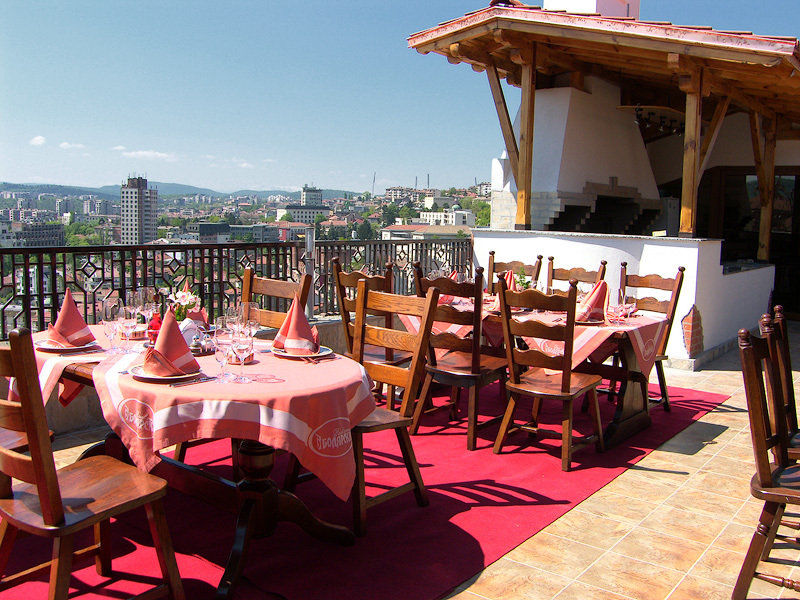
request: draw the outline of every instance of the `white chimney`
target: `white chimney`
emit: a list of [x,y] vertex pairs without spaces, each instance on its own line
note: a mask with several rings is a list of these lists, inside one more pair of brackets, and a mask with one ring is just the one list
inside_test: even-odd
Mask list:
[[630,17],[639,18],[640,4],[640,0],[544,0],[543,4],[543,8],[547,10],[564,10],[570,13],[586,14],[591,13],[598,13],[605,16],[618,17]]

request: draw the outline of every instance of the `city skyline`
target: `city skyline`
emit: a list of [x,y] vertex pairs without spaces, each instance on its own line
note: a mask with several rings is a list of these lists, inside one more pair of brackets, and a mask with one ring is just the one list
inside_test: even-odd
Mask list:
[[[152,180],[181,183],[228,192],[239,189],[281,189],[297,192],[303,185],[371,192],[374,172],[376,194],[391,186],[426,186],[429,175],[431,187],[465,187],[489,179],[491,161],[504,147],[485,77],[464,65],[452,66],[439,56],[422,56],[406,47],[407,35],[488,5],[488,1],[405,2],[401,5],[359,0],[342,5],[313,1],[273,6],[258,2],[133,2],[9,3],[4,12],[8,32],[0,44],[2,87],[0,102],[0,180],[22,183],[52,183],[96,187],[119,183],[129,173],[140,173]],[[641,18],[774,35],[800,35],[800,6],[788,0],[775,0],[766,5],[742,0],[728,2],[722,12],[717,2],[680,0],[669,3],[642,0]],[[509,106],[518,106],[517,89],[508,89]]]

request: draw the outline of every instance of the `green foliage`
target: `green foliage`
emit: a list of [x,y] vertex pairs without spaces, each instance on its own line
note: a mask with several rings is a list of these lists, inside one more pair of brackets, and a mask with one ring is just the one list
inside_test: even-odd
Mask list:
[[489,203],[477,200],[471,204],[473,205],[471,209],[474,213],[476,217],[476,226],[481,227],[489,226],[491,218],[491,207]]
[[531,283],[525,275],[524,271],[521,267],[516,276],[516,281],[518,288],[524,290],[530,288]]
[[405,204],[399,211],[399,216],[406,219],[419,217],[419,211],[417,211],[410,206]]
[[293,217],[291,213],[290,212],[286,212],[282,218],[283,221],[287,221],[289,222],[293,221]]
[[328,217],[324,215],[320,214],[319,214],[315,216],[315,224],[317,224],[323,221],[328,220]]
[[375,231],[372,226],[369,222],[365,221],[359,225],[356,231],[358,238],[362,240],[367,240],[376,239],[377,236]]
[[382,224],[385,226],[393,225],[395,223],[395,219],[400,216],[400,212],[397,206],[393,203],[383,206],[382,211]]

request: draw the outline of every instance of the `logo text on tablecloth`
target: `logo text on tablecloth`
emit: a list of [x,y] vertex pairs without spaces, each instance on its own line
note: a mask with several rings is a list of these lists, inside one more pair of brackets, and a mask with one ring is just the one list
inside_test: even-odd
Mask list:
[[352,442],[349,419],[342,417],[337,417],[322,424],[313,430],[309,435],[308,440],[308,444],[312,450],[317,454],[324,457],[333,458],[344,456],[351,450]]
[[151,407],[145,403],[135,398],[127,398],[121,402],[118,408],[118,413],[123,421],[135,434],[140,439],[151,439],[153,436],[153,427],[154,415]]

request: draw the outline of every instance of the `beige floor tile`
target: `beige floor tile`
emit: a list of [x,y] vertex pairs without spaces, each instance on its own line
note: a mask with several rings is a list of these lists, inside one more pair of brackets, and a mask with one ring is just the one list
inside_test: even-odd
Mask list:
[[501,558],[481,572],[474,583],[467,590],[491,600],[549,600],[569,584],[571,580],[505,558]]
[[684,485],[686,489],[712,490],[717,494],[736,499],[743,500],[750,498],[750,483],[751,475],[736,477],[728,476],[701,470],[690,477]]
[[693,576],[688,576],[682,580],[678,586],[668,598],[672,600],[729,600],[733,589],[732,586],[723,585],[717,582],[700,578]]
[[448,595],[444,597],[447,600],[482,600],[486,597],[474,593],[467,589],[465,590],[459,590],[455,591]]
[[646,528],[670,535],[709,545],[727,525],[727,521],[706,515],[672,507],[662,506],[646,518],[641,525]]
[[731,498],[703,490],[687,488],[681,488],[665,501],[666,505],[702,513],[717,518],[729,520],[733,517],[746,501],[739,498]]
[[681,538],[671,536],[638,526],[612,548],[613,552],[652,563],[672,569],[685,572],[689,570],[706,549],[706,545]]
[[744,559],[744,553],[733,552],[725,549],[712,546],[708,550],[694,566],[689,572],[690,575],[717,582],[729,586],[733,586],[735,582]]
[[528,540],[507,554],[506,557],[512,560],[569,578],[584,570],[602,554],[604,550],[575,541],[566,539],[542,532]]
[[737,523],[747,526],[755,527],[757,524],[764,505],[763,501],[759,501],[755,499],[749,499],[739,510],[733,518],[732,520]]
[[663,600],[684,576],[680,572],[620,555],[609,551],[597,561],[577,579],[584,583],[639,600]]
[[663,501],[676,491],[675,486],[651,480],[646,474],[630,471],[625,472],[626,477],[619,477],[604,487],[604,491],[614,493],[628,497],[655,503]]
[[614,519],[602,517],[576,508],[570,511],[541,531],[603,549],[609,549],[632,529],[632,525]]
[[[667,462],[647,457],[629,469],[633,472],[643,474],[653,481],[667,485],[682,485],[693,474],[698,471],[698,468],[689,466],[688,464],[677,462]],[[713,460],[712,456],[709,460]]]
[[557,600],[626,600],[631,597],[615,594],[606,590],[585,584],[581,582],[573,582],[554,598]]
[[718,452],[717,446],[704,446],[701,450],[688,453],[664,449],[662,447],[652,452],[648,457],[653,460],[657,460],[666,463],[671,463],[699,469]]
[[726,549],[727,550],[740,553],[745,553],[749,547],[755,528],[755,523],[750,526],[734,523],[729,523],[722,532],[717,539],[713,542],[712,546]]
[[725,457],[718,454],[710,460],[706,465],[702,467],[702,470],[735,477],[752,476],[752,466],[746,462]]
[[720,449],[717,455],[747,463],[753,472],[755,470],[754,466],[755,464],[753,451],[751,447],[737,444],[727,444],[722,448]]
[[600,517],[610,518],[633,525],[637,524],[659,505],[657,503],[640,500],[601,490],[578,505],[579,509],[584,512],[588,512]]

